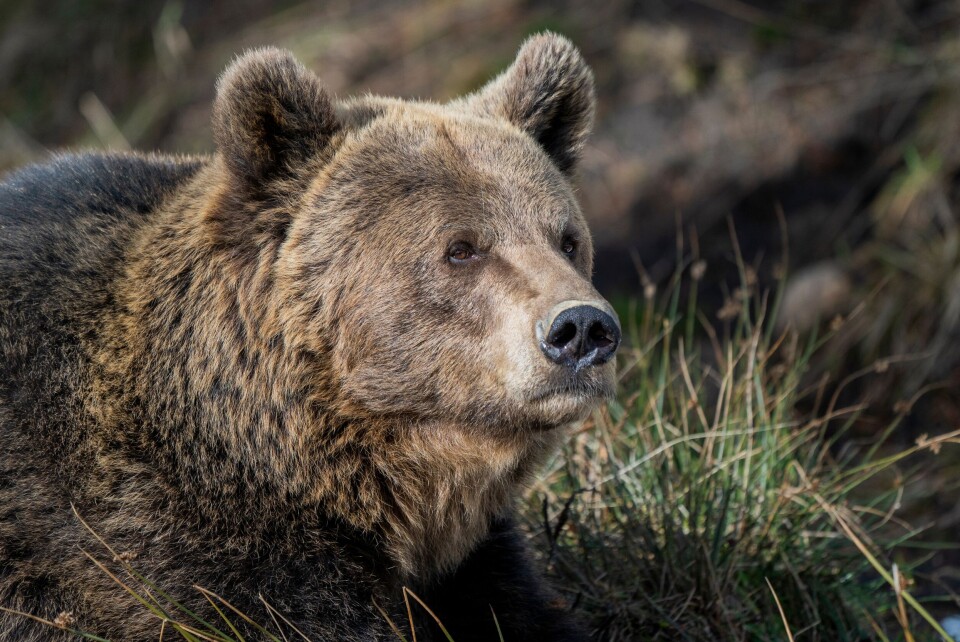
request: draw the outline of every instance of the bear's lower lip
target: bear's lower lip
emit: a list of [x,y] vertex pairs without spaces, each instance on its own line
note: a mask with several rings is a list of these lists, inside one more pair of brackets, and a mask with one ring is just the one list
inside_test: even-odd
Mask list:
[[530,409],[534,417],[553,428],[573,423],[585,419],[594,408],[605,398],[613,397],[612,385],[608,386],[601,382],[577,383],[577,384],[553,386],[543,389],[529,399]]
[[549,398],[562,396],[583,398],[584,401],[611,396],[612,392],[609,387],[601,384],[577,382],[565,385],[551,387],[544,390],[540,391],[531,397],[530,401],[536,402],[545,400]]

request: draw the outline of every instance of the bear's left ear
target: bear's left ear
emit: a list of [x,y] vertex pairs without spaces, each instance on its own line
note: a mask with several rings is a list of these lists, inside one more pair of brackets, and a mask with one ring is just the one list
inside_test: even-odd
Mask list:
[[530,134],[545,150],[563,173],[572,174],[592,125],[595,106],[595,94],[593,74],[574,45],[567,39],[554,33],[546,32],[530,38],[523,44],[514,63],[505,71],[476,93],[464,99],[464,106],[478,114],[503,118]]
[[213,110],[213,133],[216,146],[231,173],[248,189],[257,192],[271,179],[286,176],[325,148],[338,128],[331,102],[318,77],[297,61],[290,52],[271,47],[248,51],[232,63],[219,79]]

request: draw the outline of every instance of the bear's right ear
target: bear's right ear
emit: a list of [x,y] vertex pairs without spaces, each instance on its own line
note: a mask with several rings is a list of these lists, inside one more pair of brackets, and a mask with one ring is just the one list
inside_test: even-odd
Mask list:
[[271,179],[292,175],[296,168],[320,152],[327,146],[338,127],[330,99],[317,76],[300,64],[289,52],[273,48],[263,48],[248,51],[232,63],[219,79],[213,110],[213,135],[216,146],[231,173],[247,188],[256,193]]

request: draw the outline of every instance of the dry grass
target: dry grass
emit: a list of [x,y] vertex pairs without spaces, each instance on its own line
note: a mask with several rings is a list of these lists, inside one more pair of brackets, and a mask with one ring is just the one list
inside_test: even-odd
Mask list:
[[[960,441],[960,432],[929,438],[890,456],[880,449],[881,438],[868,450],[838,447],[847,428],[864,412],[863,406],[837,407],[841,389],[827,397],[825,387],[803,387],[816,342],[801,347],[796,337],[772,337],[763,298],[741,296],[719,331],[700,316],[708,341],[701,341],[680,315],[676,294],[663,306],[650,303],[629,315],[632,347],[624,353],[621,398],[580,431],[531,498],[531,515],[537,515],[536,530],[551,573],[590,619],[599,637],[605,640],[796,640],[949,639],[910,590],[910,569],[893,565],[893,551],[917,533],[897,516],[905,478],[865,497],[865,483],[908,462],[913,455]],[[800,401],[815,410],[799,413]]]

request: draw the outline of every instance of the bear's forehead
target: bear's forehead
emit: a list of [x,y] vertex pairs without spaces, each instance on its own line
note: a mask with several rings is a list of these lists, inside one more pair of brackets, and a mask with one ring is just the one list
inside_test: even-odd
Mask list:
[[541,184],[563,182],[563,177],[543,150],[530,136],[503,120],[477,116],[458,108],[430,103],[396,101],[385,107],[379,117],[354,130],[355,149],[368,160],[371,155],[396,164],[415,164],[423,171],[441,167],[495,175],[508,175],[511,180]]
[[434,104],[397,103],[349,135],[338,152],[329,176],[333,183],[357,185],[383,205],[432,204],[431,209],[457,219],[482,218],[491,223],[502,217],[515,226],[527,217],[550,229],[564,226],[579,212],[569,183],[536,142],[508,123],[490,118],[482,118]]

